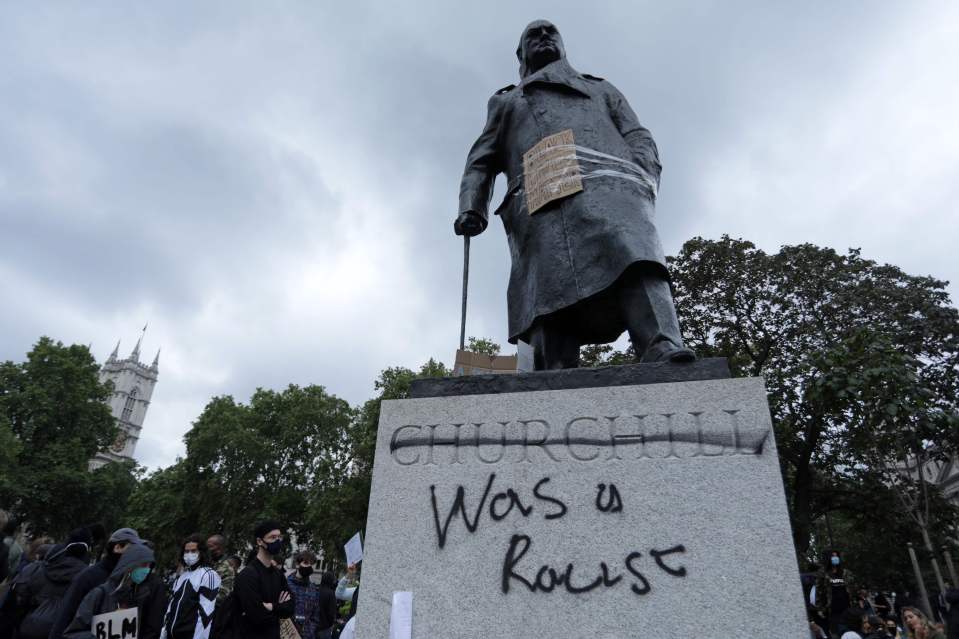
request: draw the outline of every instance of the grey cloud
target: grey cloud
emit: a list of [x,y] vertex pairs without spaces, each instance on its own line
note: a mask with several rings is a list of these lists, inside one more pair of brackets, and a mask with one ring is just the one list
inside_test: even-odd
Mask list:
[[[560,26],[574,67],[609,79],[626,95],[659,144],[665,168],[657,218],[668,253],[694,234],[739,233],[774,251],[779,244],[812,241],[837,247],[862,244],[871,257],[956,280],[955,260],[923,250],[923,244],[939,247],[953,198],[920,161],[905,167],[909,184],[927,184],[923,228],[914,229],[915,245],[894,242],[888,235],[903,222],[872,226],[861,222],[881,198],[867,188],[842,190],[827,172],[865,171],[869,180],[884,179],[884,166],[857,140],[827,141],[830,129],[856,120],[845,96],[869,89],[870,73],[888,85],[894,71],[872,64],[915,44],[909,33],[933,28],[955,14],[954,8],[893,3],[788,6],[754,2],[697,2],[643,6],[609,2],[378,5],[315,3],[269,6],[251,2],[197,5],[180,1],[133,8],[108,3],[65,6],[6,5],[0,13],[0,297],[15,298],[22,312],[0,316],[0,358],[20,358],[40,333],[106,346],[151,319],[150,339],[164,347],[160,381],[149,418],[141,458],[152,466],[171,462],[176,442],[212,394],[231,394],[245,400],[256,386],[281,388],[290,382],[320,384],[356,403],[370,396],[375,375],[389,365],[415,366],[431,355],[450,363],[458,332],[462,243],[451,234],[459,179],[467,149],[483,126],[488,95],[517,78],[516,41],[527,21],[544,16]],[[468,332],[506,342],[505,291],[510,261],[501,226],[496,220],[473,244]],[[957,134],[946,122],[941,137],[923,142],[936,157],[949,158]],[[917,109],[939,76],[929,70],[901,109]],[[840,201],[845,218],[824,225],[815,210]],[[813,180],[816,198],[796,193],[801,180]]]

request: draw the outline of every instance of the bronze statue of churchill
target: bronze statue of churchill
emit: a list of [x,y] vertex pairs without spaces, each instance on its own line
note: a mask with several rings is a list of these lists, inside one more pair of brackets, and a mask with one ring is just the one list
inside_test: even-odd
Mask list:
[[[521,81],[497,91],[489,100],[486,126],[469,153],[461,185],[455,233],[472,236],[484,231],[488,222],[488,207],[496,174],[506,173],[509,191],[496,211],[507,232],[512,262],[508,291],[509,339],[512,344],[519,339],[532,344],[536,370],[576,367],[581,345],[613,342],[626,330],[641,361],[691,362],[696,357],[683,343],[670,290],[664,254],[652,219],[661,168],[655,143],[617,88],[601,78],[579,73],[567,62],[562,40],[554,24],[540,20],[525,27],[517,51]],[[574,156],[582,179],[580,191],[549,202],[531,214],[524,193],[524,155],[544,139],[570,130],[574,143],[565,145],[569,158]]]

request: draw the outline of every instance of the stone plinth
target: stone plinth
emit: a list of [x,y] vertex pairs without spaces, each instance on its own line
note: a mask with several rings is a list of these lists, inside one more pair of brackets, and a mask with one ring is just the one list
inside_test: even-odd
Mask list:
[[361,639],[387,638],[393,591],[413,592],[413,639],[559,638],[624,639],[631,636],[671,639],[706,636],[798,637],[809,635],[764,386],[760,379],[721,379],[708,381],[384,401],[379,428],[359,602],[357,636]]
[[413,381],[411,388],[412,398],[509,393],[601,387],[623,386],[729,378],[730,374],[726,358],[706,358],[688,364],[660,363],[649,363],[614,366],[517,373],[512,375],[490,374],[418,379]]

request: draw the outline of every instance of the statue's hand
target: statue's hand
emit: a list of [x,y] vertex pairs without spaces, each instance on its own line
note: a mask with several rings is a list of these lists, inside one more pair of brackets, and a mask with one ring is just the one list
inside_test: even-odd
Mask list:
[[484,230],[484,220],[479,214],[474,211],[463,211],[457,218],[454,223],[454,230],[456,235],[476,236]]

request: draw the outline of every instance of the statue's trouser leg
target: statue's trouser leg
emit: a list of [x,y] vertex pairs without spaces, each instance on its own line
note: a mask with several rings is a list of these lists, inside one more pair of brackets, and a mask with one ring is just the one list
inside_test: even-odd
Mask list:
[[534,370],[548,370],[570,368],[576,368],[579,364],[579,352],[580,344],[564,330],[563,322],[560,318],[547,316],[538,319],[530,334],[534,357]]
[[656,361],[664,353],[684,346],[680,331],[674,304],[668,281],[660,275],[639,269],[631,269],[624,274],[620,285],[619,298],[624,320],[636,354],[643,361]]

